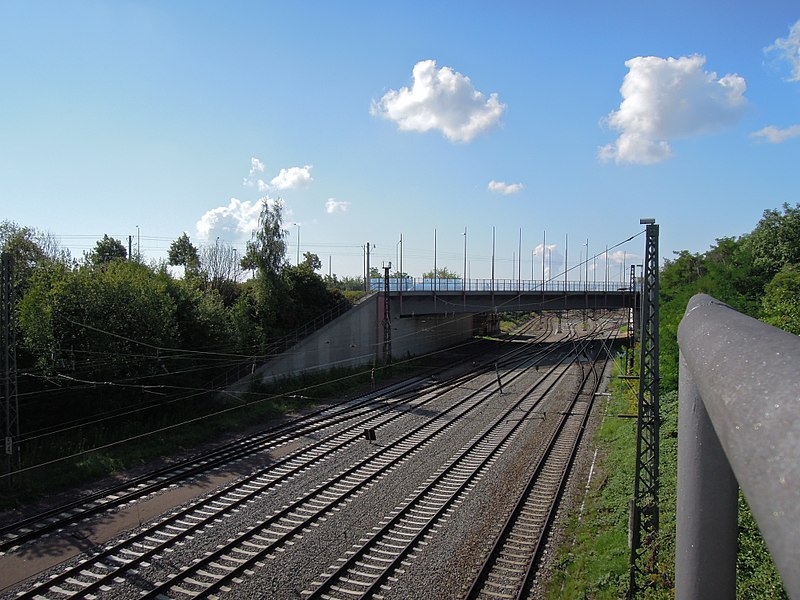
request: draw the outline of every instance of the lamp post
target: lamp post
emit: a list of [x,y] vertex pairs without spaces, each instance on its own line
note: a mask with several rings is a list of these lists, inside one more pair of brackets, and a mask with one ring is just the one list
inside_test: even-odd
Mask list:
[[366,242],[364,249],[364,257],[365,261],[364,268],[365,268],[364,275],[364,291],[367,292],[370,290],[370,248],[374,249],[375,245],[370,246],[370,242]]
[[545,288],[545,267],[547,250],[546,237],[546,230],[544,230],[543,234],[542,257],[542,292]]
[[519,230],[518,253],[517,255],[518,257],[517,273],[518,277],[518,290],[521,289],[521,275],[522,253],[522,231],[521,226]]
[[396,243],[395,254],[396,256],[395,265],[397,265],[397,268],[400,269],[399,252],[400,245],[402,244],[402,235],[401,233],[400,240]]
[[494,290],[495,268],[495,228],[493,225],[492,230],[492,253],[491,276],[491,287],[492,293]]
[[437,285],[437,232],[434,228],[434,258],[433,281],[433,290],[435,294],[438,286]]
[[586,255],[585,260],[586,258],[585,269],[585,275],[584,279],[586,287],[588,288],[588,265],[589,247],[589,243],[588,238],[587,238],[585,246],[586,246]]
[[463,288],[466,293],[467,279],[467,227],[465,226],[463,235],[464,237],[464,266],[463,277],[464,281]]

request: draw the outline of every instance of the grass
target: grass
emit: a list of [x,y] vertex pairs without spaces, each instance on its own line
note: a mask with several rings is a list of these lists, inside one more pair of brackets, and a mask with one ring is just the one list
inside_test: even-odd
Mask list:
[[[588,490],[583,515],[569,518],[566,527],[566,540],[573,540],[559,548],[545,597],[554,599],[571,598],[609,599],[625,597],[628,585],[629,560],[628,535],[628,502],[632,495],[635,460],[636,419],[617,416],[634,414],[636,410],[635,397],[624,381],[615,379],[609,390],[612,394],[606,409],[606,415],[596,434],[598,453],[597,471]],[[620,369],[621,364],[615,365],[615,370]]]
[[[636,413],[636,392],[622,380],[614,378],[609,388],[611,396],[604,419],[595,436],[598,453],[597,471],[586,497],[583,516],[573,515],[567,521],[565,539],[573,541],[560,546],[545,597],[554,600],[563,598],[596,600],[625,598],[628,590],[629,552],[627,535],[628,521],[628,502],[632,495],[635,459],[636,419],[616,416]],[[645,591],[640,597],[660,600],[674,597],[675,527],[677,488],[677,391],[661,395],[660,460],[660,485],[659,495],[660,517],[658,577],[655,586]],[[737,598],[749,600],[768,600],[788,598],[781,585],[780,579],[745,501],[740,493],[739,510],[739,533],[737,569]],[[616,373],[622,364],[616,364]]]
[[528,312],[510,312],[508,313],[501,313],[501,319],[499,325],[501,333],[510,333],[524,324],[530,321],[532,317],[532,313]]

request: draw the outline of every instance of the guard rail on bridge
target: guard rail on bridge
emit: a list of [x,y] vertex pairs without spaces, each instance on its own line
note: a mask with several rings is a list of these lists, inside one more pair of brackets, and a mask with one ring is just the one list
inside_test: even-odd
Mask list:
[[791,598],[800,599],[800,338],[746,316],[702,293],[692,298],[677,332],[681,356],[679,385],[678,494],[676,554],[676,599],[735,598],[736,592],[737,481],[741,487]]
[[[544,291],[553,292],[567,291],[572,292],[606,292],[628,290],[629,282],[593,282],[555,280],[485,279],[469,279],[465,281],[460,278],[429,278],[389,277],[389,292],[528,292]],[[370,278],[369,285],[371,291],[383,291],[385,287],[385,278]]]

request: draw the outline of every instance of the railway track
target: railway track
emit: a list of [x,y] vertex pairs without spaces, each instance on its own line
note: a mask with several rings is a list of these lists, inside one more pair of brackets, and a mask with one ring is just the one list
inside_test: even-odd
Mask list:
[[526,598],[536,573],[536,566],[542,555],[550,528],[552,524],[591,411],[594,396],[601,382],[601,377],[608,361],[607,353],[603,359],[592,363],[590,368],[584,374],[580,389],[562,415],[558,426],[548,442],[545,452],[536,463],[525,487],[495,541],[466,596],[467,600],[505,598],[511,600]]
[[314,581],[311,589],[304,592],[305,597],[311,599],[340,599],[358,597],[368,598],[381,594],[382,588],[410,555],[426,544],[426,540],[437,527],[442,527],[463,496],[467,494],[484,473],[491,468],[498,454],[503,452],[515,434],[531,418],[545,396],[565,376],[566,370],[551,370],[524,393],[521,398],[499,416],[486,432],[460,452],[442,471],[391,516],[375,534],[363,541],[358,549],[351,551],[351,555],[332,568],[321,581]]
[[[106,592],[127,575],[158,560],[188,539],[201,534],[233,512],[239,511],[267,490],[281,485],[358,440],[365,424],[383,428],[403,414],[417,410],[437,397],[464,386],[475,379],[475,374],[429,388],[414,399],[406,398],[390,407],[394,414],[386,415],[386,398],[379,400],[384,406],[383,416],[360,416],[360,420],[341,431],[333,434],[224,490],[167,517],[86,559],[24,593],[19,597],[85,597]],[[252,555],[255,548],[263,548],[257,556],[269,555],[317,519],[322,518],[344,500],[358,495],[360,490],[372,485],[384,475],[449,429],[497,392],[497,383],[486,377],[485,369],[482,376],[490,380],[437,418],[430,420],[391,445],[377,451],[344,473],[313,490],[304,500],[304,504],[291,505],[254,527],[233,546],[219,549],[151,589],[146,596],[209,594],[227,587],[226,581],[234,581],[249,568],[236,569],[235,564],[248,564],[240,557]],[[524,347],[513,350],[498,365],[533,365],[540,357],[525,351]],[[264,547],[264,539],[271,541]]]
[[[431,387],[429,375],[407,380],[353,400],[320,409],[219,448],[129,480],[121,484],[92,493],[79,499],[0,527],[0,555],[26,543],[119,506],[126,505],[197,476],[261,452],[266,452],[286,445],[301,437],[319,434],[333,427],[354,423],[353,428],[369,425],[369,418],[388,403],[400,404],[422,389]],[[518,352],[514,349],[499,359],[498,364],[509,363]],[[459,385],[459,377],[449,381],[439,382],[432,387],[442,389],[449,385]],[[550,333],[548,328],[540,338]]]

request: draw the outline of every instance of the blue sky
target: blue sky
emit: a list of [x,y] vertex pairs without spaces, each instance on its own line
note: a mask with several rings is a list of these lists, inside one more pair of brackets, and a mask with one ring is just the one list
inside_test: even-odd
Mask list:
[[[569,235],[569,265],[585,255],[587,238],[591,255],[640,232],[639,217],[655,217],[661,226],[660,256],[670,258],[674,250],[706,251],[716,238],[750,232],[764,210],[798,202],[797,170],[800,147],[800,7],[796,2],[767,0],[757,3],[701,2],[444,3],[306,2],[133,2],[1,0],[0,9],[0,217],[53,234],[78,257],[105,233],[124,240],[138,233],[145,258],[163,258],[170,242],[186,231],[197,245],[222,241],[243,249],[263,198],[282,199],[291,261],[298,250],[315,252],[336,275],[361,275],[364,243],[373,243],[372,264],[396,260],[402,233],[404,271],[417,276],[433,267],[435,229],[437,266],[462,273],[466,226],[470,277],[490,277],[493,227],[496,233],[495,276],[509,278],[540,270],[544,231],[556,271]],[[612,275],[644,252],[641,236],[609,258]],[[522,266],[517,262],[522,228]]]

